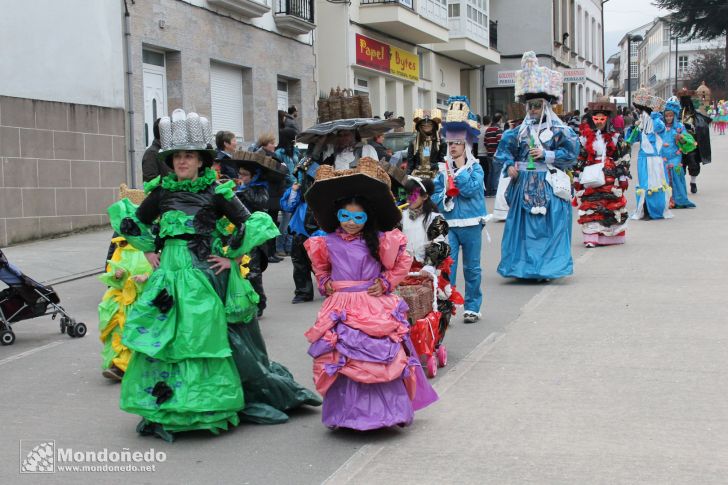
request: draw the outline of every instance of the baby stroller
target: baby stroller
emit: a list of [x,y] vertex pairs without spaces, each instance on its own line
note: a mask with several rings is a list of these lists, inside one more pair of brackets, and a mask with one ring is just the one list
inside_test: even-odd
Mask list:
[[88,332],[85,324],[70,317],[60,305],[60,299],[52,287],[42,285],[24,274],[15,266],[8,262],[4,254],[0,250],[0,278],[8,287],[0,292],[0,345],[12,345],[16,339],[10,324],[51,314],[53,319],[60,313],[60,327],[61,333],[66,333],[71,337],[83,337]]

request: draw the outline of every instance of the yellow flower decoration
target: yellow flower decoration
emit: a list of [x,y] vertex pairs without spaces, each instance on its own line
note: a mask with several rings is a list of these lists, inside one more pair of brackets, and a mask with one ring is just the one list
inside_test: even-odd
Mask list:
[[249,262],[250,264],[251,259],[248,255],[244,255],[241,261],[240,266],[240,270],[241,274],[245,279],[251,270],[248,267]]

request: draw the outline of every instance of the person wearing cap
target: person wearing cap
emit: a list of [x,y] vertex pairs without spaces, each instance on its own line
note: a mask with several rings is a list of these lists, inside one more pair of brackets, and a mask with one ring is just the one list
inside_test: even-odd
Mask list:
[[642,87],[633,95],[633,104],[639,112],[639,116],[632,127],[627,131],[626,140],[631,144],[639,142],[638,165],[638,180],[635,190],[637,202],[635,210],[631,217],[635,220],[646,219],[669,219],[673,217],[670,207],[671,189],[667,181],[662,157],[660,153],[663,147],[662,137],[665,131],[665,125],[660,112],[664,106],[664,100],[649,93],[646,88]]
[[[120,404],[121,410],[142,416],[137,432],[171,441],[178,432],[206,429],[216,434],[238,424],[241,418],[263,423],[279,423],[288,420],[285,411],[302,404],[320,405],[319,397],[297,384],[285,368],[269,361],[256,317],[257,295],[245,277],[244,255],[277,235],[277,229],[268,215],[260,212],[251,215],[235,195],[233,180],[221,184],[211,167],[215,153],[210,143],[212,136],[208,119],[178,109],[160,121],[161,158],[174,172],[144,184],[148,195],[138,207],[125,198],[114,204],[108,210],[112,227],[138,250],[143,251],[153,271],[142,293],[128,312],[121,343],[134,352],[122,382]],[[151,232],[156,223],[159,231]]]
[[687,156],[698,147],[693,137],[679,119],[681,108],[679,101],[675,96],[666,102],[663,114],[665,125],[665,130],[662,136],[663,145],[661,151],[669,184],[672,190],[671,195],[671,207],[679,209],[684,208],[692,208],[696,206],[688,197],[684,168],[682,162],[683,156]]
[[623,157],[629,150],[620,134],[610,123],[610,119],[618,108],[605,97],[595,102],[590,102],[588,114],[580,129],[581,151],[574,172],[575,203],[579,203],[578,221],[582,229],[584,245],[589,248],[624,243],[626,236],[626,228],[628,217],[626,193],[630,176],[629,157]]
[[451,271],[452,285],[455,286],[455,282],[459,257],[462,252],[463,272],[465,283],[465,300],[463,318],[464,323],[475,323],[482,317],[481,308],[483,297],[481,285],[481,263],[482,231],[487,220],[484,191],[484,172],[471,150],[479,134],[479,128],[474,116],[470,111],[467,97],[455,96],[448,99],[449,109],[441,130],[448,146],[448,154],[438,167],[433,198],[449,226],[449,239],[453,263]]
[[335,171],[330,165],[318,169],[314,183],[305,196],[326,236],[308,238],[305,246],[311,260],[320,293],[326,297],[313,325],[304,333],[310,345],[308,352],[314,359],[313,372],[317,390],[324,396],[322,420],[327,427],[367,430],[412,424],[415,411],[434,402],[438,397],[427,381],[410,338],[406,303],[393,291],[407,275],[413,260],[406,250],[407,239],[396,227],[401,220],[402,215],[391,194],[388,175],[373,158],[362,158],[354,171]]
[[[524,54],[521,63],[522,69],[516,72],[516,95],[526,108],[526,117],[518,128],[504,132],[496,156],[511,179],[505,195],[509,208],[501,244],[501,259],[497,272],[504,277],[543,281],[570,275],[574,271],[571,253],[571,198],[570,183],[565,173],[576,161],[579,151],[579,141],[573,130],[561,121],[551,108],[561,98],[563,79],[561,73],[539,66],[535,52],[529,51]],[[554,185],[559,189],[557,197]]]

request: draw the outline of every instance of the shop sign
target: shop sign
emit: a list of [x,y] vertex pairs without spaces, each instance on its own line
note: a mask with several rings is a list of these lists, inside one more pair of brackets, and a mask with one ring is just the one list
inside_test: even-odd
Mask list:
[[586,81],[586,72],[585,68],[574,68],[572,69],[561,69],[563,76],[563,83],[582,83]]
[[391,74],[415,81],[419,79],[419,60],[416,55],[388,44],[377,41],[359,34],[355,34],[356,46],[356,64],[382,72]]
[[419,68],[418,63],[419,59],[416,55],[398,48],[390,46],[390,73],[399,76],[416,81],[419,79]]
[[509,70],[507,71],[499,71],[497,74],[497,86],[515,86],[515,78],[516,70]]

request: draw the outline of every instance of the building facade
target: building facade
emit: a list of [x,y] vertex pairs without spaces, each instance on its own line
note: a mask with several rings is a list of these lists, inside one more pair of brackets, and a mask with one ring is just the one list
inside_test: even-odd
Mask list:
[[[210,117],[213,131],[226,130],[234,132],[244,146],[254,142],[259,135],[269,132],[277,135],[277,110],[296,104],[299,111],[299,122],[304,126],[315,121],[316,82],[315,78],[316,62],[313,45],[314,15],[314,0],[150,0],[142,2],[127,3],[130,14],[130,51],[132,79],[131,97],[134,115],[133,145],[130,151],[133,160],[140,160],[144,149],[152,142],[152,125],[155,119],[179,107]],[[134,182],[137,186],[140,180],[140,168],[136,162]]]
[[[652,26],[654,22],[654,20],[626,33],[619,41],[619,75],[620,85],[619,96],[625,96],[629,88],[628,80],[631,80],[631,88],[632,92],[636,91],[639,87],[638,79],[639,77],[639,47],[646,33]],[[631,57],[628,62],[628,52]]]
[[0,71],[3,79],[0,83],[0,246],[109,223],[105,210],[118,196],[119,184],[127,180],[123,46],[123,8],[121,2],[86,0],[37,0],[33,2],[16,0],[4,3],[0,17]]
[[607,62],[610,66],[607,76],[607,94],[611,97],[621,96],[620,93],[621,88],[620,77],[620,53],[616,53],[608,58]]
[[324,97],[333,89],[338,87],[369,95],[374,115],[382,116],[387,110],[405,118],[410,130],[413,111],[419,107],[445,109],[448,96],[462,94],[470,97],[472,111],[482,113],[484,109],[482,66],[498,63],[496,23],[490,18],[489,0],[431,0],[353,0],[349,3],[317,0],[317,19],[316,42],[319,94]]
[[491,14],[498,20],[499,42],[501,54],[501,65],[485,67],[485,84],[487,92],[487,106],[489,112],[500,111],[505,112],[507,104],[514,102],[513,71],[520,69],[520,62],[523,52],[535,50],[541,65],[564,72],[565,76],[564,93],[564,111],[580,109],[603,93],[605,81],[604,76],[602,5],[601,0],[500,0],[491,2]]
[[674,90],[684,86],[689,80],[690,66],[700,50],[714,48],[721,49],[725,48],[725,39],[710,41],[705,41],[700,39],[688,40],[674,36],[671,31],[667,17],[661,17],[656,19],[650,28],[646,32],[643,40],[639,45],[639,84],[646,86],[656,95],[666,99],[673,95]]

